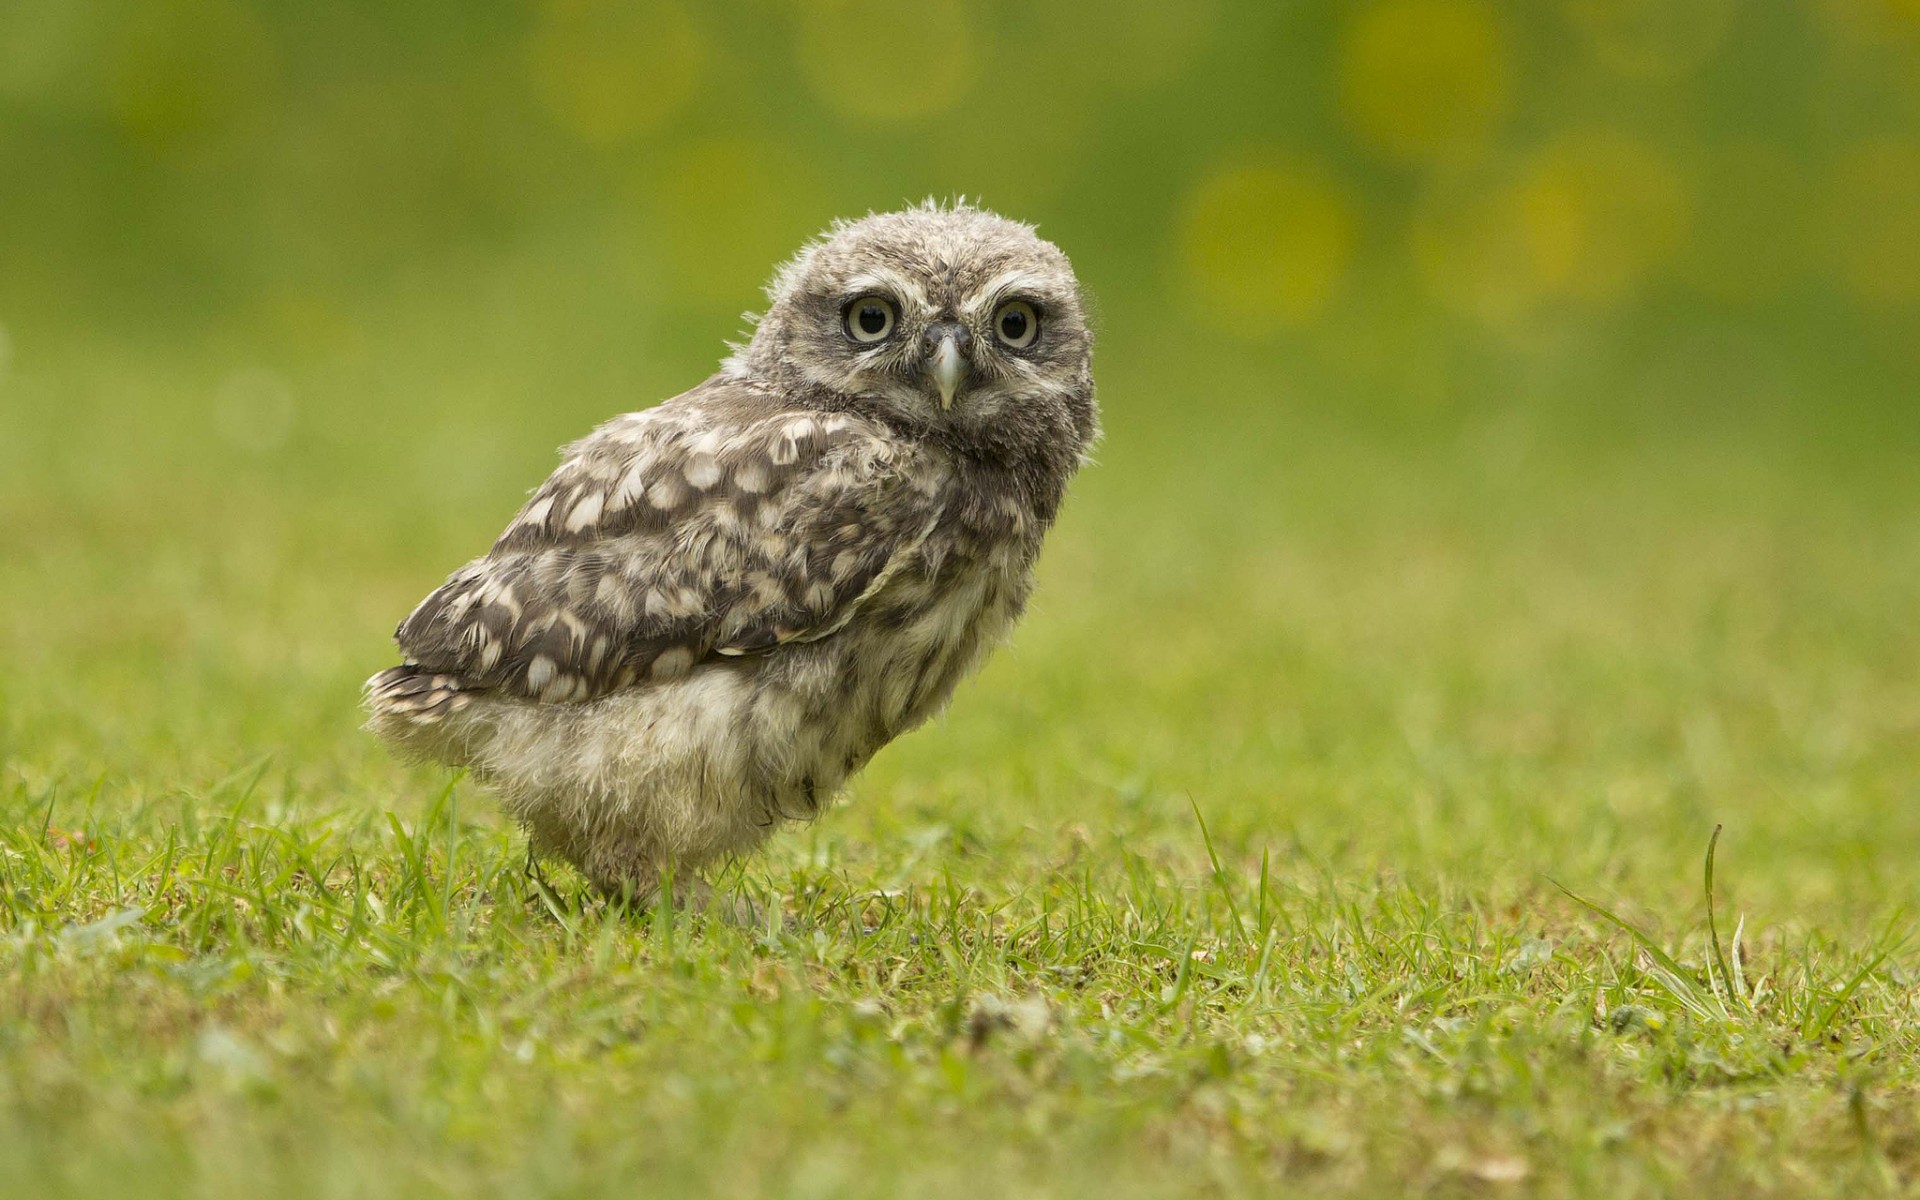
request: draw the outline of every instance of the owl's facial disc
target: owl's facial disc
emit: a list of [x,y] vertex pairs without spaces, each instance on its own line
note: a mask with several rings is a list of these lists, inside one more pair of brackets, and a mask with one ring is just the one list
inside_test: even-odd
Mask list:
[[1028,227],[968,206],[928,206],[839,224],[780,270],[769,289],[770,306],[749,343],[726,361],[729,372],[761,380],[799,403],[844,407],[911,428],[1009,452],[1018,442],[1037,444],[1071,426],[1071,437],[1090,438],[1094,429],[1089,335],[1077,282],[1063,254]]
[[950,412],[955,394],[963,380],[971,371],[968,351],[972,341],[971,332],[962,324],[952,321],[938,321],[929,326],[922,336],[922,371],[938,392],[942,410]]

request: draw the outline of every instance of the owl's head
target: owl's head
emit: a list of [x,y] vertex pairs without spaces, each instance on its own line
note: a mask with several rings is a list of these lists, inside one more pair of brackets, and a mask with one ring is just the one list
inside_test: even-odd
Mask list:
[[1015,451],[1032,442],[1068,442],[1075,455],[1097,434],[1091,366],[1092,339],[1077,280],[1065,255],[1028,226],[964,204],[947,207],[928,205],[837,224],[781,268],[767,288],[770,305],[750,340],[726,364],[729,371],[766,381],[794,394],[871,413],[922,431]]

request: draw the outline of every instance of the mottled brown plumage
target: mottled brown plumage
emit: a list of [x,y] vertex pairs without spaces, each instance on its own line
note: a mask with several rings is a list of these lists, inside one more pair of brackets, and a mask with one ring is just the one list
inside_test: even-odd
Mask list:
[[370,726],[410,754],[473,768],[530,830],[537,848],[575,861],[600,887],[646,890],[669,862],[695,867],[753,847],[782,819],[809,816],[882,745],[932,714],[1024,608],[1035,557],[1071,476],[1097,432],[1086,321],[1067,259],[1026,227],[971,207],[925,207],[837,226],[778,273],[753,337],[706,383],[653,409],[616,418],[573,446],[485,556],[458,570],[399,626],[405,663],[369,680]]

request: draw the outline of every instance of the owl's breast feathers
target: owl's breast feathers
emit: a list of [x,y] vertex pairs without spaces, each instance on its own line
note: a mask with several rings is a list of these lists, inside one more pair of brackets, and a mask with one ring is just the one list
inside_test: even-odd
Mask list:
[[952,503],[954,468],[945,456],[857,416],[795,409],[738,378],[719,376],[656,409],[617,418],[569,448],[561,466],[532,496],[487,555],[459,569],[399,626],[395,637],[408,661],[371,679],[368,698],[377,713],[431,722],[485,691],[551,704],[589,700],[646,681],[676,680],[709,656],[750,656],[832,635],[924,549]]

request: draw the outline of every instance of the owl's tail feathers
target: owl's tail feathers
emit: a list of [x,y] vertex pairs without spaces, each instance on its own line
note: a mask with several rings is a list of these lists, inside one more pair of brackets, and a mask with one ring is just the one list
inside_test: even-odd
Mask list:
[[434,760],[459,766],[466,761],[474,732],[471,721],[451,719],[465,715],[478,693],[464,688],[458,678],[411,663],[378,672],[365,684],[365,703],[369,714],[368,727],[408,758]]
[[435,723],[466,707],[473,697],[462,689],[459,680],[454,676],[434,672],[416,664],[407,664],[382,671],[370,678],[365,686],[366,703],[376,720],[395,719],[418,723]]

